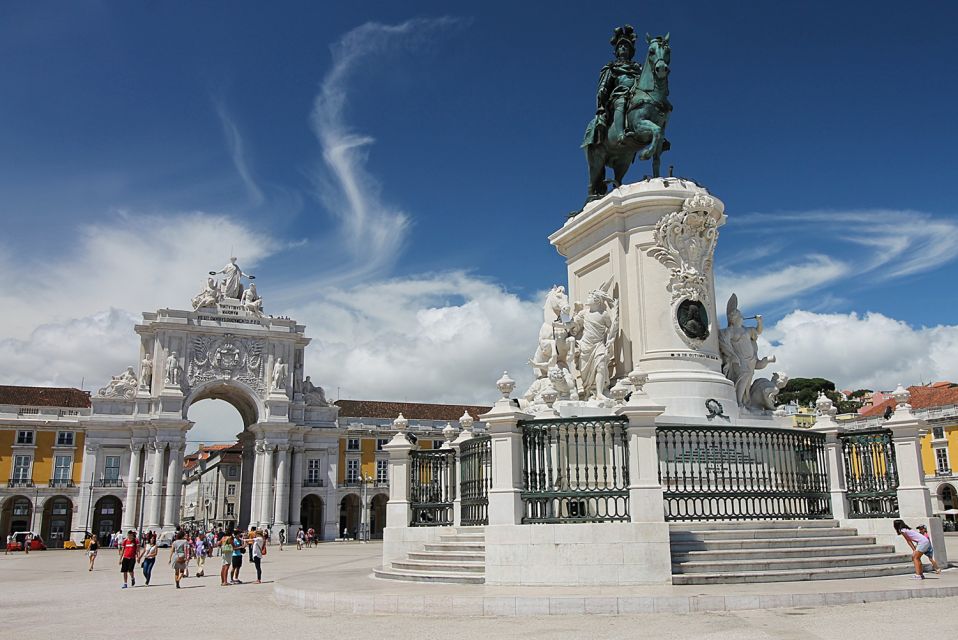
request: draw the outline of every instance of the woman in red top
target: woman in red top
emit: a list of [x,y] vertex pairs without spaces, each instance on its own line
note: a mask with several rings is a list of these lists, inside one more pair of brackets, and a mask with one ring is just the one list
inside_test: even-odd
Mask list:
[[124,582],[122,588],[127,589],[127,578],[129,574],[130,586],[135,586],[135,576],[134,571],[138,549],[138,542],[134,531],[130,530],[125,539],[121,541],[119,545],[120,563],[119,561]]

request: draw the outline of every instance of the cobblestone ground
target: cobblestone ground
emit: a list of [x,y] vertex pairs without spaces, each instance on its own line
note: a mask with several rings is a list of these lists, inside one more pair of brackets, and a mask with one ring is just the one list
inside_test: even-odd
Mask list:
[[[219,558],[210,559],[206,578],[188,577],[179,591],[174,587],[165,549],[155,570],[153,584],[145,588],[140,577],[135,588],[122,590],[115,550],[102,550],[93,572],[87,571],[86,557],[80,551],[52,551],[0,556],[0,637],[22,640],[36,638],[107,638],[167,639],[185,634],[211,638],[333,637],[342,638],[457,638],[580,638],[591,639],[653,637],[669,638],[790,639],[839,638],[846,640],[909,637],[933,638],[954,636],[958,598],[927,599],[817,608],[800,608],[700,614],[651,614],[628,616],[558,616],[534,618],[452,618],[405,616],[321,616],[278,605],[272,599],[272,580],[309,572],[319,567],[347,566],[379,553],[379,546],[329,543],[313,550],[272,549],[264,562],[264,583],[219,587]],[[246,565],[240,577],[249,581],[254,568]]]

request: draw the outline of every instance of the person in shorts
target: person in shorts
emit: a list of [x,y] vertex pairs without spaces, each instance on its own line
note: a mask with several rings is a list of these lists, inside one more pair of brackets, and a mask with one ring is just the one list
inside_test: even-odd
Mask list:
[[929,538],[912,529],[902,519],[898,519],[893,522],[894,530],[903,537],[908,545],[912,550],[912,559],[915,570],[915,574],[911,578],[920,580],[924,579],[924,575],[923,566],[921,558],[931,549],[931,544]]
[[88,549],[89,563],[89,571],[93,571],[95,560],[97,556],[98,548],[98,544],[96,536],[92,536],[89,541]]
[[922,524],[917,526],[916,529],[920,534],[926,537],[929,541],[928,549],[925,555],[931,563],[934,571],[937,575],[941,573],[940,567],[934,557],[934,550],[931,543],[931,539],[926,526]]
[[135,586],[135,575],[134,570],[138,552],[138,543],[135,531],[129,530],[126,536],[118,545],[120,560],[121,573],[123,574],[123,583],[122,588],[126,590],[128,577],[130,586]]
[[234,532],[232,539],[232,552],[230,578],[230,584],[242,584],[239,578],[240,570],[242,566],[244,553],[246,546],[245,539],[241,532]]

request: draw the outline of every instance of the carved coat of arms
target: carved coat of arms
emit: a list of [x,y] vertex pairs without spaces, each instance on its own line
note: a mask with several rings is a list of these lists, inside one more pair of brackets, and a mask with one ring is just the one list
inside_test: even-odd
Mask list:
[[266,392],[263,355],[265,345],[262,340],[247,338],[240,338],[230,334],[222,336],[197,336],[192,338],[189,362],[188,378],[191,386],[216,379],[236,380],[245,384],[264,396]]

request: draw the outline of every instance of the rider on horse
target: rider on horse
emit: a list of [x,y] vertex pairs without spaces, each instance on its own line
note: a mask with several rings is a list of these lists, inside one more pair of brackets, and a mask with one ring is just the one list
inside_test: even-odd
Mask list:
[[592,144],[600,144],[606,140],[613,144],[620,144],[626,135],[626,115],[632,95],[639,80],[642,69],[641,64],[633,61],[636,36],[633,28],[629,24],[615,29],[611,42],[614,48],[616,60],[605,65],[601,70],[596,99],[597,105],[596,114],[587,127],[582,146],[584,148]]

